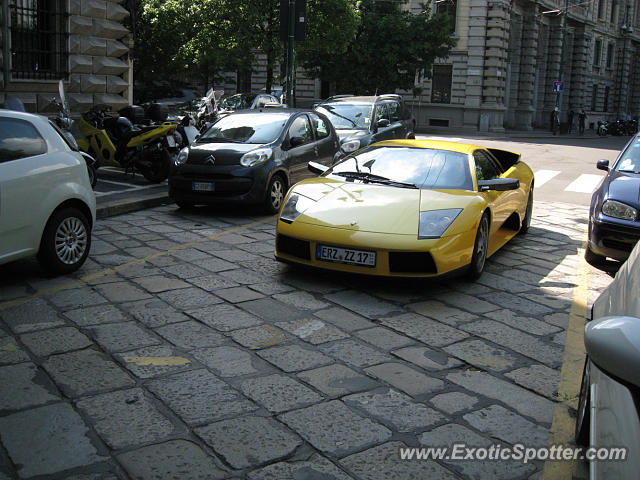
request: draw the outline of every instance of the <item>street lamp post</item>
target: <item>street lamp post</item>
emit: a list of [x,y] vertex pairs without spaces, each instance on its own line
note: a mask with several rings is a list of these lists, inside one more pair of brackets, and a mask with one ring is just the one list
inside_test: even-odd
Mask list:
[[[563,14],[561,25],[561,50],[560,55],[559,76],[558,81],[563,82],[564,57],[566,37],[566,27],[569,5],[568,0],[565,0],[565,4]],[[561,98],[563,89],[559,89],[559,91],[557,92],[555,105],[559,113],[561,105]]]

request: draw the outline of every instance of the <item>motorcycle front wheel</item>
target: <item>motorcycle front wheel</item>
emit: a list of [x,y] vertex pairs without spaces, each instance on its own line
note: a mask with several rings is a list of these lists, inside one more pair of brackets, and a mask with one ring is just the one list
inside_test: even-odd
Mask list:
[[170,152],[165,148],[151,152],[146,152],[143,161],[138,166],[138,168],[144,177],[151,183],[159,183],[165,180],[168,176],[170,168],[171,156]]

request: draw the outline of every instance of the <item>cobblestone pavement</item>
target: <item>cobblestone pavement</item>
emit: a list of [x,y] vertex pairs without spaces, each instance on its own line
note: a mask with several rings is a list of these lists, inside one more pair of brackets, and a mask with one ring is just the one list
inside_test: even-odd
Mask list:
[[[458,441],[473,446],[525,444],[529,446],[547,446],[557,397],[565,341],[587,219],[587,208],[537,202],[530,234],[519,236],[491,258],[481,279],[473,284],[462,279],[415,281],[364,278],[302,270],[277,263],[273,258],[274,218],[224,215],[208,210],[183,211],[168,206],[98,221],[90,260],[75,277],[47,279],[31,260],[0,267],[0,478],[130,479],[353,479],[542,478],[543,463],[468,461],[399,460],[399,447],[446,446]],[[587,267],[589,302],[612,280],[609,275]]]

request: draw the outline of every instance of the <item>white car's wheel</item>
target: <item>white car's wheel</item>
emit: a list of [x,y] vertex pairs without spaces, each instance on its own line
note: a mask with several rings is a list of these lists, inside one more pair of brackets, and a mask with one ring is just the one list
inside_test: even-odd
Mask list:
[[89,222],[84,214],[78,208],[68,207],[54,212],[50,218],[45,228],[41,242],[38,258],[42,266],[48,271],[55,274],[64,274],[72,272],[80,268],[87,258],[90,249],[91,239],[91,230]]

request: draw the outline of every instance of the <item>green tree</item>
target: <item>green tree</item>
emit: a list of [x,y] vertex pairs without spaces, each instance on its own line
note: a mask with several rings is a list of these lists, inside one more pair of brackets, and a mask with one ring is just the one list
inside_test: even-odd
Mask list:
[[432,15],[428,6],[423,4],[421,13],[414,14],[401,8],[407,0],[361,0],[358,4],[361,23],[355,36],[344,53],[332,56],[305,56],[303,66],[320,79],[334,83],[338,92],[346,92],[356,94],[370,94],[400,90],[411,90],[414,86],[416,72],[422,70],[429,76],[434,59],[447,57],[455,41],[451,36],[450,19],[445,13]]

